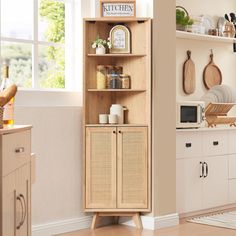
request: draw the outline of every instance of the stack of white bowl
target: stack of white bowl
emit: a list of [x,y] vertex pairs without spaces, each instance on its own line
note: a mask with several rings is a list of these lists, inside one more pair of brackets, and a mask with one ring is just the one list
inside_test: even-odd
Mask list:
[[204,101],[206,106],[210,103],[234,103],[236,100],[236,91],[231,88],[230,86],[224,85],[217,85],[213,87],[200,99]]

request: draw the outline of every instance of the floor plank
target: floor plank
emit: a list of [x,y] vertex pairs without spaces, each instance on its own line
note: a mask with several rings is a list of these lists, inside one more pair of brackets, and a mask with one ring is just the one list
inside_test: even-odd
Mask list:
[[133,227],[129,227],[120,225],[109,226],[103,227],[93,230],[88,229],[70,233],[66,234],[62,234],[59,236],[236,236],[236,230],[227,229],[223,228],[208,226],[204,225],[185,222],[186,223],[182,223],[178,226],[162,229],[153,231],[149,230],[138,230]]

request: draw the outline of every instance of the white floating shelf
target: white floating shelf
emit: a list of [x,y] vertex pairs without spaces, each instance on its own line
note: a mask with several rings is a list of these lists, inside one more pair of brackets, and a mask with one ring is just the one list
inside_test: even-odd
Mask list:
[[95,54],[87,54],[88,57],[143,57],[147,55],[145,54],[130,54],[126,53],[128,54],[101,54],[103,55]]
[[147,90],[143,89],[88,89],[88,92],[144,92]]
[[193,33],[182,31],[178,31],[177,29],[176,34],[176,38],[183,39],[197,40],[208,41],[216,42],[227,43],[232,43],[236,42],[236,38],[225,37],[215,36],[200,34]]

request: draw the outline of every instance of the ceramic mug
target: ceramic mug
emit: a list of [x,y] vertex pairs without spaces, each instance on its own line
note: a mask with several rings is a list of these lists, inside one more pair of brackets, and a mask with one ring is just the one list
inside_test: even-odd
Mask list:
[[102,124],[107,124],[108,122],[108,114],[99,114],[99,123]]

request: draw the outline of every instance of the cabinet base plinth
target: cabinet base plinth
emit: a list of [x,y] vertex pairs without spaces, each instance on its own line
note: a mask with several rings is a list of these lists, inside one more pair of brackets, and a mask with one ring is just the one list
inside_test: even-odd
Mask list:
[[142,229],[142,223],[141,219],[140,214],[139,212],[105,212],[98,212],[94,214],[92,222],[91,229],[96,229],[97,227],[97,225],[100,219],[100,217],[113,217],[113,222],[114,224],[118,224],[119,222],[119,217],[132,217],[133,220],[135,224],[138,229]]

